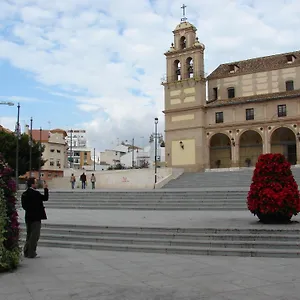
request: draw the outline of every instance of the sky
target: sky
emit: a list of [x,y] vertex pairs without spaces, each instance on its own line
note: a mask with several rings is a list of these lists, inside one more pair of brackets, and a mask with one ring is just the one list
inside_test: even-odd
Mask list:
[[[163,133],[164,129],[164,92],[160,82],[165,73],[166,62],[163,53],[168,50],[173,40],[173,31],[182,17],[182,1],[172,0],[40,0],[0,0],[0,101],[12,101],[21,105],[20,114],[21,126],[29,123],[30,117],[33,117],[33,128],[41,128],[86,129],[89,145],[99,150],[109,149],[119,141],[135,139],[136,143],[141,146],[145,145],[154,129],[154,118],[159,117],[158,130]],[[198,28],[197,34],[200,42],[205,44],[205,71],[208,75],[220,64],[255,57],[293,51],[300,49],[300,0],[185,0],[187,20]],[[0,124],[13,130],[16,120],[17,108],[0,105]]]

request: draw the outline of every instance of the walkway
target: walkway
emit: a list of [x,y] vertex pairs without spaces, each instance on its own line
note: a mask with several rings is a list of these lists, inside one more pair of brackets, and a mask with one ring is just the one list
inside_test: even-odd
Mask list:
[[32,260],[24,259],[19,269],[15,273],[0,274],[0,299],[11,300],[140,300],[148,299],[163,300],[251,300],[255,299],[260,300],[298,300],[300,292],[300,261],[296,259],[218,257],[162,255],[156,254],[109,252],[90,251],[70,249],[50,249],[40,248],[39,253],[42,257]]

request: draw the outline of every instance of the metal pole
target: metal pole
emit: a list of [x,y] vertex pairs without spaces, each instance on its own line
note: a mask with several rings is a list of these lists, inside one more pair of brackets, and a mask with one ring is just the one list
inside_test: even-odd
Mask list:
[[72,149],[73,139],[72,141],[73,135],[73,131],[71,128],[70,133],[71,133],[70,142],[70,167],[71,169],[73,165],[72,162],[73,156]]
[[42,129],[40,126],[40,130],[39,143],[39,149],[40,153],[39,164],[39,182],[40,184],[41,176],[41,166],[42,152],[41,153],[42,145],[41,143],[42,139]]
[[16,145],[16,168],[15,172],[16,180],[16,188],[18,191],[19,183],[19,147],[20,131],[20,127],[19,123],[20,117],[20,105],[18,102],[17,111],[17,116],[16,133],[17,138]]
[[[155,138],[154,136],[155,140],[155,185],[157,182],[157,130],[158,118],[155,118]],[[155,186],[154,187],[155,189]]]
[[95,163],[96,163],[95,160],[95,147],[94,150],[94,172],[96,168]]
[[32,165],[32,126],[33,120],[31,116],[30,123],[30,133],[29,144],[30,148],[29,151],[30,149],[29,157],[30,155],[29,160],[29,173],[30,171],[29,177],[31,177]]
[[132,140],[132,168],[134,168],[134,137]]

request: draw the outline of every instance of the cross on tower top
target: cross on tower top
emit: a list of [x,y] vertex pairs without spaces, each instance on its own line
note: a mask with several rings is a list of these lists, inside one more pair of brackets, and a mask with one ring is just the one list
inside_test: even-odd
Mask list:
[[181,22],[186,22],[187,18],[186,17],[186,7],[187,7],[184,3],[181,8],[183,12],[183,17],[181,18]]

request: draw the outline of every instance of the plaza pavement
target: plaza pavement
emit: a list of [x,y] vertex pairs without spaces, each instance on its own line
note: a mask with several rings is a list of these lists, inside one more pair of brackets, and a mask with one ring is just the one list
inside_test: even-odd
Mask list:
[[53,249],[39,248],[40,259],[23,259],[18,270],[12,273],[0,274],[0,300],[145,300],[277,300],[299,300],[300,290],[300,259],[294,259],[225,257],[191,256],[163,255],[157,254],[111,252],[68,249]]
[[[171,255],[163,254],[116,252],[50,248],[38,248],[39,258],[35,259],[22,259],[19,269],[11,273],[0,274],[0,300],[136,300],[203,300],[300,300],[300,260],[288,258],[224,257]],[[47,209],[48,219],[45,223],[89,225],[125,226],[198,227],[228,228],[257,227],[266,226],[258,223],[256,218],[248,212],[190,212],[176,211],[172,212],[156,211],[100,211]],[[300,225],[296,223],[282,226],[291,228]],[[23,222],[24,213],[20,210],[20,221]],[[293,219],[299,222],[299,216]]]
[[[97,226],[128,226],[155,227],[190,228],[267,228],[274,227],[278,228],[291,229],[295,228],[300,229],[300,215],[292,218],[293,223],[286,225],[265,225],[258,222],[258,218],[247,211],[161,211],[115,210],[98,210],[76,209],[47,209],[48,220],[42,222],[48,224],[88,225]],[[19,214],[20,222],[24,222],[24,211],[20,209]]]

